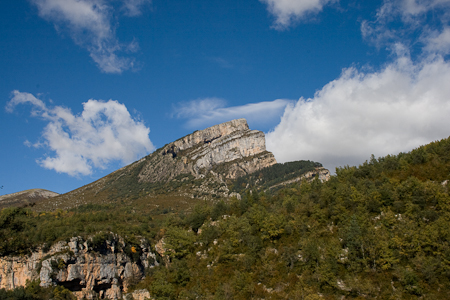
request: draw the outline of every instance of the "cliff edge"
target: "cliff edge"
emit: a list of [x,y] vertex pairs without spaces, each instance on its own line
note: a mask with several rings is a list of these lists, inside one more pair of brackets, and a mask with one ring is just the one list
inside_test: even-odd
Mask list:
[[245,119],[237,119],[201,130],[186,136],[163,147],[145,158],[146,163],[139,174],[139,182],[167,182],[182,174],[190,174],[196,178],[204,176],[211,171],[219,174],[227,179],[234,179],[277,163],[272,153],[266,151],[264,132],[254,130],[250,130]]

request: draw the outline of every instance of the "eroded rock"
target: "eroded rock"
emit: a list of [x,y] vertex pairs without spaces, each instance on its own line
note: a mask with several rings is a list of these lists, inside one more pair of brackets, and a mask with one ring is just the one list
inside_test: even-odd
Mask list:
[[250,130],[245,119],[237,119],[195,132],[165,146],[158,151],[147,157],[146,162],[138,177],[141,182],[160,182],[169,181],[181,174],[189,174],[197,178],[207,175],[212,171],[224,178],[233,179],[277,163],[273,155],[266,150],[264,133],[256,130]]
[[[148,243],[141,243],[140,256],[139,261],[134,261],[121,250],[117,250],[113,245],[117,245],[121,239],[116,235],[111,235],[117,243],[110,243],[104,253],[93,251],[81,237],[74,237],[68,242],[59,242],[52,246],[49,251],[45,252],[41,249],[27,256],[0,257],[0,288],[11,289],[26,285],[27,281],[40,280],[40,285],[45,287],[57,285],[61,285],[71,290],[78,299],[95,299],[100,295],[105,299],[122,299],[122,293],[127,291],[129,285],[142,279],[145,274],[145,269],[158,264],[155,259],[155,254]],[[124,243],[119,248],[124,249]]]

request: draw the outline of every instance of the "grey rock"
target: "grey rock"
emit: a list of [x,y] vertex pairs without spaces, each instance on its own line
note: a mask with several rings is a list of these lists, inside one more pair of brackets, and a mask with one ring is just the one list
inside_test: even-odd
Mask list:
[[[145,276],[144,272],[145,268],[154,267],[149,263],[155,256],[148,242],[141,244],[142,255],[141,259],[146,265],[134,262],[123,252],[114,253],[110,248],[107,253],[101,254],[84,247],[75,252],[76,245],[81,245],[86,242],[75,236],[68,243],[60,242],[51,247],[49,251],[45,252],[41,249],[27,256],[0,257],[0,287],[9,290],[21,286],[25,286],[25,282],[40,279],[40,285],[46,287],[67,282],[78,283],[81,290],[74,292],[78,299],[96,299],[97,295],[93,289],[100,284],[111,284],[110,288],[103,292],[105,299],[122,299],[122,290],[126,292],[131,281],[141,279]],[[121,248],[125,248],[121,237],[115,236],[118,243],[122,243]]]

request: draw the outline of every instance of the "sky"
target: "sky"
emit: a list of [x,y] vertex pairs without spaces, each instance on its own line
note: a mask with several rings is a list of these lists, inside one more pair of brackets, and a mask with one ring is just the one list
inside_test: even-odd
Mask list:
[[309,160],[320,162],[333,172],[336,167],[359,165],[368,159],[406,151],[450,135],[450,0],[221,0],[16,0],[0,2],[0,127],[2,134],[0,162],[0,195],[36,188],[64,193],[94,181],[193,131],[238,118],[246,118],[251,129],[265,131],[267,149],[273,152],[278,162]]

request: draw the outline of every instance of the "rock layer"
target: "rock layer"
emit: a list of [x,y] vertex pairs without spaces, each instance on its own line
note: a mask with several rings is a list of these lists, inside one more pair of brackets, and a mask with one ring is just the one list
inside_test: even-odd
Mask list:
[[169,181],[181,174],[190,174],[197,178],[205,175],[212,169],[226,178],[232,179],[247,174],[276,163],[274,155],[266,150],[264,133],[256,130],[250,130],[245,119],[237,119],[195,132],[165,146],[146,158],[146,163],[139,175],[139,181],[144,182],[154,182]]
[[94,251],[88,246],[88,242],[76,237],[72,238],[69,242],[60,242],[52,246],[48,252],[41,250],[34,252],[28,256],[0,257],[0,288],[11,289],[26,285],[26,282],[39,279],[41,286],[61,285],[72,291],[78,299],[94,299],[98,296],[107,299],[122,299],[122,293],[126,292],[129,285],[135,283],[144,277],[145,269],[157,264],[155,255],[146,243],[142,243],[138,262],[134,261],[122,251],[117,251],[117,244],[124,245],[120,238],[116,236],[108,245],[107,249],[101,253]]
[[304,180],[306,180],[310,182],[315,179],[316,175],[321,182],[325,182],[329,180],[331,176],[329,170],[324,168],[325,167],[317,167],[314,171],[310,171],[306,173],[299,177],[290,180],[284,181],[275,185],[269,187],[269,189],[285,185],[287,185]]

